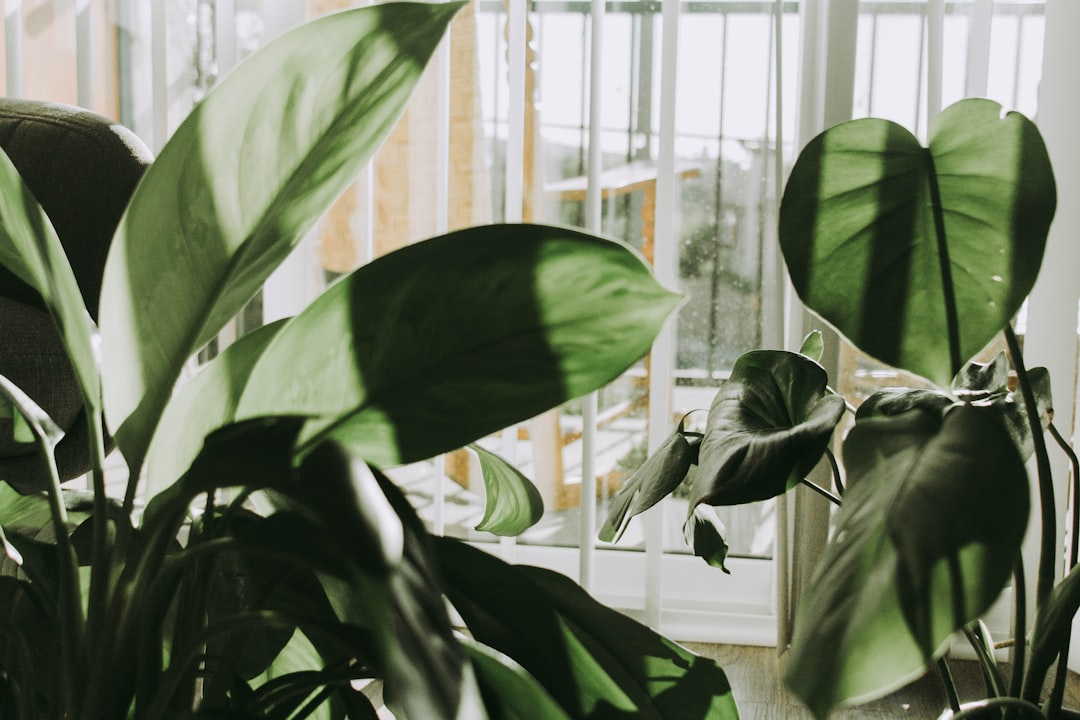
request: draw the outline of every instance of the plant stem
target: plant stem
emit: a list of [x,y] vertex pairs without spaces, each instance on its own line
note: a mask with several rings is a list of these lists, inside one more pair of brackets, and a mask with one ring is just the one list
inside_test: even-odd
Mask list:
[[930,199],[935,229],[935,236],[943,295],[943,303],[945,312],[951,369],[951,375],[955,375],[961,368],[963,363],[960,345],[958,311],[955,287],[952,276],[952,269],[947,240],[942,200],[932,152],[928,148],[924,150],[924,157],[929,167],[927,175],[929,182]]
[[88,647],[99,647],[98,634],[105,631],[104,619],[108,601],[108,585],[111,574],[111,561],[109,549],[109,515],[105,484],[104,465],[105,460],[103,420],[100,411],[92,412],[87,408],[94,501],[93,508],[91,572],[87,614],[88,624]]
[[1013,366],[1016,371],[1032,437],[1038,474],[1041,524],[1041,540],[1038,572],[1036,580],[1036,608],[1041,608],[1049,596],[1054,584],[1056,559],[1056,511],[1052,476],[1046,444],[1038,408],[1016,336],[1010,323],[1003,328]]
[[[1026,638],[1026,586],[1023,560],[1018,552],[1014,567],[1014,640],[1012,664],[1012,674],[1009,695],[1015,697],[1020,697],[1023,689],[1025,664]],[[1005,720],[1010,720],[1014,715],[1011,708],[1005,715]]]
[[[1051,435],[1070,460],[1072,481],[1072,505],[1070,509],[1072,523],[1070,540],[1069,571],[1077,565],[1080,548],[1080,515],[1077,511],[1077,503],[1080,498],[1080,461],[1070,445],[1051,422],[1049,428]],[[1071,642],[1071,634],[1066,633],[1063,639],[1054,684],[1046,707],[1049,720],[1055,720],[1059,717],[1063,703],[1064,693],[1068,669],[1068,659]]]
[[803,479],[801,482],[839,507],[842,503],[841,498],[807,479]]
[[825,455],[829,462],[832,470],[835,487],[838,495],[842,498],[845,492],[845,488],[843,483],[839,466],[835,456],[830,448],[826,448]]
[[998,666],[985,642],[985,636],[979,626],[979,621],[975,621],[961,629],[968,640],[976,655],[983,673],[987,694],[994,697],[1005,696],[1004,684]]
[[945,658],[943,657],[937,659],[936,663],[948,700],[950,706],[954,713],[960,712],[960,702],[956,686],[947,662]]

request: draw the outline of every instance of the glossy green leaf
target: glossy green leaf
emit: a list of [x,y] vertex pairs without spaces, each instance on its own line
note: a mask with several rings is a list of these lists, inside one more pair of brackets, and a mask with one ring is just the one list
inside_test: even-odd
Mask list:
[[816,362],[820,362],[822,356],[824,352],[824,342],[822,333],[817,330],[813,330],[805,337],[799,352]]
[[186,118],[143,177],[116,232],[104,275],[100,315],[102,332],[105,404],[110,427],[130,466],[139,468],[152,434],[186,360],[243,307],[323,212],[351,181],[389,133],[458,5],[393,3],[329,15],[291,30],[246,60],[220,82]]
[[713,507],[704,504],[695,506],[691,513],[684,523],[683,534],[685,542],[693,551],[695,555],[702,558],[710,565],[730,574],[725,565],[729,550],[726,538],[726,528]]
[[285,413],[311,417],[300,441],[308,446],[331,436],[368,461],[382,467],[424,459],[456,448],[607,384],[647,352],[662,323],[678,303],[678,297],[658,285],[643,260],[624,245],[568,229],[525,225],[477,227],[417,243],[382,257],[338,281],[280,331],[255,366],[236,412],[239,418]]
[[537,523],[543,515],[544,509],[543,500],[536,486],[515,467],[500,456],[474,444],[470,444],[469,449],[476,453],[480,462],[486,492],[484,516],[475,529],[503,536],[517,536]]
[[1028,490],[1024,464],[994,412],[961,404],[942,416],[916,411],[890,418],[871,418],[856,424],[845,441],[844,457],[849,483],[832,540],[798,609],[786,679],[788,686],[821,719],[837,704],[866,700],[885,694],[922,673],[934,656],[941,652],[952,632],[977,618],[991,606],[1009,578],[1027,522]]
[[241,337],[199,370],[197,374],[174,395],[167,405],[148,451],[146,469],[146,499],[148,500],[181,476],[198,454],[207,435],[232,421],[240,394],[255,363],[269,342],[286,322],[281,320],[257,329]]
[[763,500],[779,495],[800,482],[821,458],[845,409],[844,399],[826,387],[827,375],[819,364],[800,354],[783,351],[759,350],[744,354],[737,360],[730,376],[720,387],[710,407],[706,429],[699,453],[699,466],[692,489],[691,504],[731,505]]
[[1061,651],[1063,643],[1069,637],[1074,619],[1080,608],[1080,566],[1074,566],[1061,582],[1055,586],[1046,602],[1038,611],[1031,638],[1031,654],[1028,672],[1031,677],[1044,678]]
[[626,480],[612,499],[608,515],[598,535],[601,540],[608,542],[618,542],[628,525],[631,518],[651,508],[676,489],[686,477],[691,465],[697,462],[698,452],[702,437],[701,433],[686,433],[684,416],[673,434]]
[[1035,125],[1018,113],[1003,114],[1001,106],[986,100],[964,100],[948,108],[931,124],[928,150],[903,127],[881,119],[861,119],[834,126],[809,143],[794,166],[782,200],[779,228],[781,246],[794,287],[803,301],[866,352],[888,364],[906,369],[945,387],[968,359],[974,356],[1013,318],[1034,283],[1042,258],[1047,232],[1056,204],[1056,190],[1047,152]]
[[567,577],[539,568],[509,565],[487,553],[450,538],[434,538],[434,545],[446,579],[448,596],[476,640],[514,659],[546,689],[571,719],[629,717],[641,720],[725,720],[739,717],[724,670],[711,660],[695,655],[630,618],[595,601]]
[[546,690],[517,663],[507,656],[469,638],[462,638],[462,642],[475,668],[488,713],[492,720],[571,720]]
[[101,386],[98,371],[98,359],[93,349],[97,331],[86,307],[66,254],[49,220],[7,155],[0,150],[0,263],[41,295],[54,321],[58,327],[81,388],[84,402],[93,411],[100,409]]

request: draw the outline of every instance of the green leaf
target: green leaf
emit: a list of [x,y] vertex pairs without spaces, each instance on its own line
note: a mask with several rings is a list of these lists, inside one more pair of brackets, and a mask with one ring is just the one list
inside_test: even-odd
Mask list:
[[984,399],[989,396],[1000,393],[1007,392],[1009,379],[1008,363],[1004,352],[998,352],[990,363],[982,363],[974,361],[968,362],[957,374],[953,379],[951,385],[952,393],[958,398],[965,401],[975,401]]
[[618,542],[628,525],[631,518],[651,508],[676,489],[686,477],[691,465],[697,462],[702,437],[701,433],[686,433],[684,416],[676,430],[623,484],[611,501],[609,513],[598,535],[601,540],[608,542]]
[[265,280],[364,165],[393,127],[458,4],[396,4],[369,7],[325,16],[283,35],[238,66],[190,113],[143,177],[117,230],[106,265],[100,312],[103,341],[106,412],[117,442],[131,467],[140,467],[150,439],[185,362],[249,301]]
[[817,330],[813,330],[805,337],[799,352],[812,360],[819,363],[824,351],[824,345],[823,336],[821,332]]
[[763,500],[779,495],[800,482],[821,458],[845,409],[844,399],[826,387],[826,373],[817,363],[800,354],[783,351],[761,350],[744,354],[736,362],[730,377],[721,385],[710,407],[706,429],[699,453],[699,466],[692,489],[692,504],[731,505]]
[[608,383],[644,354],[679,298],[657,284],[643,260],[626,246],[569,229],[526,225],[478,227],[420,242],[379,258],[336,283],[277,334],[254,368],[236,413],[241,418],[283,413],[310,416],[300,441],[307,446],[331,436],[371,463],[383,467],[424,459],[459,447]]
[[538,568],[509,565],[486,553],[451,538],[434,538],[434,545],[444,572],[449,597],[475,639],[520,663],[553,697],[571,719],[633,717],[642,720],[718,720],[739,717],[726,675],[713,661],[695,655],[630,618],[595,601],[577,585],[562,575]]
[[544,513],[543,500],[536,486],[515,467],[500,456],[474,444],[470,444],[469,449],[476,453],[480,462],[486,493],[485,514],[475,529],[503,536],[517,536],[538,522]]
[[29,396],[4,376],[0,374],[0,395],[10,403],[15,414],[22,418],[25,428],[30,431],[31,439],[39,443],[42,447],[42,451],[52,454],[57,444],[64,436],[63,430],[57,426],[44,410]]
[[696,506],[684,523],[683,532],[685,542],[693,551],[695,555],[702,558],[710,565],[730,574],[725,564],[729,549],[726,539],[726,528],[713,507],[701,504]]
[[87,310],[67,256],[49,220],[7,155],[0,150],[0,263],[41,295],[64,341],[64,345],[76,373],[85,403],[91,412],[99,411],[101,390],[97,359],[94,349],[97,331]]
[[568,716],[542,686],[517,663],[507,656],[469,638],[462,638],[462,642],[475,668],[488,712],[492,720],[570,720]]
[[825,718],[835,705],[878,697],[919,675],[943,648],[952,632],[977,618],[991,606],[1009,578],[1027,522],[1028,490],[1024,465],[998,418],[990,411],[962,404],[942,416],[916,411],[890,418],[871,418],[856,424],[843,446],[849,486],[837,518],[836,532],[798,609],[786,683],[818,718]]
[[1028,673],[1032,678],[1044,678],[1069,636],[1075,616],[1080,609],[1080,565],[1073,567],[1061,582],[1055,586],[1046,602],[1038,611],[1031,638],[1031,655]]
[[1003,114],[1000,105],[986,100],[964,100],[946,109],[931,125],[928,150],[901,126],[880,119],[862,119],[836,125],[810,142],[794,166],[781,203],[779,230],[782,249],[794,287],[803,301],[866,352],[888,364],[909,370],[945,388],[967,359],[975,355],[1013,318],[1032,286],[1041,263],[1047,231],[1056,206],[1056,190],[1047,152],[1035,125],[1018,113]]
[[232,421],[240,394],[255,363],[269,342],[286,322],[281,320],[257,329],[241,337],[199,370],[198,374],[180,389],[171,399],[165,409],[147,456],[146,477],[146,501],[179,478],[198,454],[207,435]]

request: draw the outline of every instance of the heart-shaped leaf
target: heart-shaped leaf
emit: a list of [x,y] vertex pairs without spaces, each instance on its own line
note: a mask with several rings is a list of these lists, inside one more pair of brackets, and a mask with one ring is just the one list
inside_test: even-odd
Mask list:
[[106,265],[100,312],[103,339],[105,408],[117,442],[130,466],[139,469],[154,430],[185,362],[244,306],[320,215],[351,181],[389,133],[459,4],[391,3],[329,15],[296,28],[253,55],[222,80],[188,116],[143,177],[116,232]]
[[573,581],[554,572],[538,568],[509,565],[487,553],[450,538],[434,538],[434,546],[445,574],[449,597],[475,639],[511,657],[529,672],[573,719],[631,717],[646,720],[735,720],[738,714],[726,675],[714,661],[695,655],[630,618],[595,601]]
[[931,125],[928,149],[900,125],[877,119],[862,119],[836,125],[808,143],[794,167],[783,196],[779,227],[781,246],[793,284],[803,301],[870,355],[946,387],[953,376],[1013,318],[1035,281],[1056,204],[1056,189],[1047,151],[1035,125],[1018,113],[1003,114],[1000,105],[986,100],[964,100],[946,109]]
[[960,404],[943,416],[916,411],[894,417],[871,418],[856,424],[845,441],[844,454],[849,483],[837,520],[836,532],[798,609],[786,683],[820,719],[836,705],[880,696],[922,673],[953,632],[978,617],[991,606],[1009,578],[1026,526],[1028,507],[1027,476],[1021,458],[999,419],[989,410]]
[[699,453],[699,467],[693,484],[692,504],[731,505],[763,500],[782,494],[803,480],[822,456],[837,424],[845,411],[844,399],[826,387],[827,377],[822,367],[804,355],[784,351],[760,350],[744,354],[737,360],[730,376],[719,389],[710,407],[706,429]]
[[608,542],[618,542],[628,525],[631,518],[651,508],[676,489],[686,477],[691,465],[696,463],[702,434],[685,432],[685,416],[673,434],[626,480],[612,499],[609,513],[598,535],[601,540]]
[[456,448],[607,384],[647,352],[662,323],[679,302],[677,296],[658,285],[643,260],[624,245],[569,229],[527,225],[477,227],[424,241],[383,256],[336,283],[277,334],[253,369],[236,412],[240,419],[282,413],[309,416],[300,442],[308,446],[331,436],[368,461],[382,467],[425,459]]
[[537,523],[543,515],[544,509],[543,500],[536,486],[515,467],[500,456],[473,443],[468,447],[477,454],[480,462],[486,493],[484,516],[475,529],[503,536],[517,536]]

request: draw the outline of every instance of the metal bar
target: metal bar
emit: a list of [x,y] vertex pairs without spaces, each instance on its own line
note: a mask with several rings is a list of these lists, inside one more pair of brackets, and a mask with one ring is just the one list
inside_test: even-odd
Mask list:
[[874,92],[876,65],[876,50],[878,31],[878,16],[874,14],[871,18],[870,52],[867,114],[869,117],[873,117],[874,96]]
[[917,59],[917,68],[916,81],[914,121],[912,126],[916,129],[916,133],[918,136],[923,115],[922,98],[922,79],[925,68],[924,58],[926,53],[926,28],[925,23],[920,23],[919,44]]
[[6,96],[17,98],[24,95],[23,41],[22,4],[21,0],[5,0],[5,49],[6,71]]
[[1018,107],[1021,72],[1021,63],[1023,47],[1024,27],[1025,20],[1024,16],[1017,17],[1017,40],[1014,60],[1012,96],[1011,103],[1012,108]]
[[505,194],[506,198],[505,219],[507,223],[520,223],[523,217],[524,182],[525,115],[526,9],[523,0],[511,0],[508,5],[507,25],[509,97],[508,122],[508,134],[506,158]]
[[[435,231],[437,236],[447,234],[449,227],[450,140],[451,104],[450,98],[451,86],[451,56],[449,31],[442,39],[436,53],[435,70],[437,74],[436,105]],[[435,488],[434,497],[434,535],[445,535],[446,473],[446,455],[438,455],[433,462]]]
[[238,60],[236,25],[236,13],[235,0],[216,0],[214,9],[216,62],[218,79],[222,78],[235,67]]

